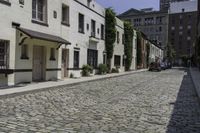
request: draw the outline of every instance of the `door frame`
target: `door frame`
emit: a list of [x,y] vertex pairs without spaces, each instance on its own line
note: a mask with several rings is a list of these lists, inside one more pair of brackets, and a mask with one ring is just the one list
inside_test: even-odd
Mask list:
[[34,48],[37,47],[41,47],[42,49],[42,59],[41,57],[42,65],[42,69],[41,80],[39,81],[45,81],[46,79],[46,53],[47,51],[45,46],[37,45],[33,45],[33,52],[32,56],[33,54],[32,63],[32,71],[33,69],[32,74],[32,81],[34,81],[34,76],[33,78],[34,74],[33,76],[34,68]]

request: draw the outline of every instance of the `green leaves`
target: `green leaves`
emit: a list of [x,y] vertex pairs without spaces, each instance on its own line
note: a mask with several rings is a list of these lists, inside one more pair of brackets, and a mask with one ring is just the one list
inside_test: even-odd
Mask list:
[[105,33],[106,35],[105,40],[107,55],[107,57],[109,69],[110,69],[111,60],[113,56],[114,42],[115,44],[116,36],[116,20],[115,15],[116,17],[115,11],[114,13],[113,9],[109,8],[107,9],[106,10],[105,26],[106,31],[105,29]]
[[141,45],[142,41],[141,43],[142,36],[140,32],[138,30],[137,32],[137,64],[140,65],[141,65],[142,61],[142,45],[141,47],[142,43]]
[[132,25],[130,22],[124,22],[124,31],[125,39],[124,48],[124,52],[126,57],[125,62],[125,70],[128,71],[129,71],[132,63],[133,47],[133,39],[134,33]]

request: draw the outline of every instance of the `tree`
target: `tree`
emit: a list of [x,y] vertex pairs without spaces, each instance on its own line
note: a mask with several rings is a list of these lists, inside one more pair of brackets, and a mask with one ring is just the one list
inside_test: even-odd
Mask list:
[[142,49],[141,44],[142,46],[141,42],[142,43],[141,41],[142,37],[140,32],[138,30],[137,32],[137,64],[140,65],[141,65],[142,61]]
[[133,49],[133,36],[134,34],[132,24],[129,22],[124,22],[124,31],[125,39],[124,48],[125,58],[126,56],[125,63],[125,70],[128,71],[129,71],[132,63]]
[[149,67],[149,61],[150,49],[150,43],[148,41],[147,46],[147,58],[146,59],[147,67]]
[[105,25],[105,32],[106,38],[105,36],[105,41],[107,56],[107,64],[109,69],[111,69],[111,60],[113,56],[114,42],[115,44],[116,36],[116,17],[115,19],[116,15],[114,11],[112,10],[114,9],[109,8],[107,9],[106,10]]
[[168,42],[167,46],[166,50],[167,50],[166,56],[167,56],[168,61],[172,62],[176,55],[176,54],[170,42],[169,44]]

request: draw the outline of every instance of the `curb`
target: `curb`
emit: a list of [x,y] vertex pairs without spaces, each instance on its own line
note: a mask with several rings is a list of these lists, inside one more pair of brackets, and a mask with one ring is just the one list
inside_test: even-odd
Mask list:
[[74,83],[68,83],[60,85],[55,86],[47,87],[36,89],[24,91],[19,92],[15,92],[11,93],[13,92],[6,94],[0,94],[0,99],[5,98],[9,98],[21,95],[28,94],[36,93],[46,91],[55,89],[55,87],[71,87],[75,85],[78,85],[84,83],[89,83],[91,82],[104,80],[114,78],[128,75],[135,74],[143,72],[145,72],[148,70],[146,69],[139,71],[135,71],[129,72],[122,74],[119,73],[119,75],[112,75],[108,77],[101,77],[97,79],[91,79]]

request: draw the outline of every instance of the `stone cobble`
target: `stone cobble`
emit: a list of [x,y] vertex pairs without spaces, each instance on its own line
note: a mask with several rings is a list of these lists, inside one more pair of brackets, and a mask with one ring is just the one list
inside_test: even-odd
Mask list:
[[145,72],[97,81],[85,83],[69,87],[69,86],[58,87],[53,89],[9,97],[0,99],[0,132],[13,132],[17,133],[30,132],[35,132],[76,133],[84,133],[88,132],[95,133],[174,133],[200,133],[200,108],[197,96],[192,83],[191,79],[186,70],[182,69],[173,69],[171,70],[163,71],[159,73],[155,72]]

